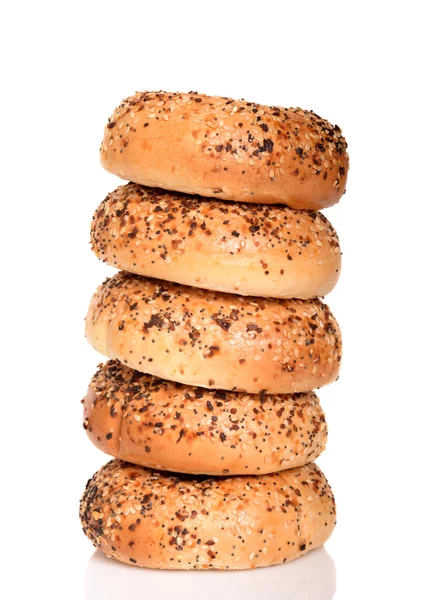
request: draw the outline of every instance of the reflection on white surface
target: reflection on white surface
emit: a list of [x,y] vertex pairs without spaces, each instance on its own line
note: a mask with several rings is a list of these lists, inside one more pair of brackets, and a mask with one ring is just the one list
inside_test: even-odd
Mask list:
[[85,600],[101,600],[148,599],[148,594],[156,594],[156,600],[172,599],[179,600],[237,599],[243,596],[248,599],[293,600],[329,600],[334,597],[336,585],[336,574],[333,560],[324,548],[320,548],[291,563],[272,567],[245,571],[192,571],[161,571],[128,566],[107,558],[99,550],[94,553],[88,563],[85,579]]

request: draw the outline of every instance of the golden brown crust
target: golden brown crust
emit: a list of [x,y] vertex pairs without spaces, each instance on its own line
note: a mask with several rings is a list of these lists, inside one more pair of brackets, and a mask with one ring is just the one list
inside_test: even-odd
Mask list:
[[162,380],[127,367],[116,361],[109,361],[101,366],[92,379],[84,403],[84,427],[91,441],[101,450],[115,457],[150,468],[187,473],[213,475],[262,474],[304,465],[315,460],[324,449],[327,439],[327,428],[324,415],[316,395],[312,392],[288,395],[254,395],[193,387]]
[[299,209],[319,209],[335,204],[344,193],[349,162],[346,143],[338,126],[334,126],[311,111],[266,106],[248,102],[192,93],[142,92],[128,98],[117,108],[107,124],[101,148],[101,162],[104,168],[124,179],[152,187],[157,187],[226,200],[267,204],[280,203]]
[[92,248],[98,257],[117,268],[147,276],[203,288],[239,294],[283,298],[309,298],[326,295],[333,289],[339,276],[341,259],[338,238],[332,226],[321,213],[295,210],[279,205],[236,204],[149,188],[130,183],[109,194],[96,211],[93,220],[91,231]]
[[325,477],[315,464],[268,475],[227,478],[197,478],[161,473],[114,459],[97,472],[89,481],[81,501],[80,516],[84,532],[95,546],[109,556],[128,564],[159,569],[244,569],[267,566],[292,560],[325,543],[335,527],[336,511],[333,494]]
[[338,325],[327,306],[318,300],[286,300],[257,298],[218,293],[145,278],[137,275],[121,272],[102,283],[92,298],[86,320],[86,336],[96,350],[133,368],[166,379],[197,386],[250,392],[289,393],[308,391],[329,383],[338,377],[341,357],[341,339]]

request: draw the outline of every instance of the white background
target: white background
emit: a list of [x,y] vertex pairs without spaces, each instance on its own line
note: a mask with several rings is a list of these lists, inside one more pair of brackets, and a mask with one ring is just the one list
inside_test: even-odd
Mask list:
[[[1,549],[5,554],[2,565],[4,598],[169,598],[229,598],[242,593],[249,598],[289,598],[318,600],[336,599],[428,598],[428,504],[429,370],[429,201],[429,51],[424,2],[237,2],[165,2],[11,2],[2,18],[1,202],[2,288],[2,473]],[[324,211],[339,233],[345,260],[339,285],[327,300],[344,330],[344,358],[340,381],[320,391],[329,424],[329,447],[319,461],[334,489],[338,505],[338,525],[327,546],[290,565],[247,573],[162,573],[121,566],[98,555],[79,529],[78,500],[88,478],[108,459],[87,441],[81,425],[81,398],[100,358],[84,340],[83,321],[91,294],[111,270],[96,260],[89,248],[89,226],[93,211],[119,181],[99,167],[98,150],[107,116],[124,97],[143,89],[194,90],[275,105],[308,107],[342,127],[349,144],[351,164],[347,193],[336,207]]]

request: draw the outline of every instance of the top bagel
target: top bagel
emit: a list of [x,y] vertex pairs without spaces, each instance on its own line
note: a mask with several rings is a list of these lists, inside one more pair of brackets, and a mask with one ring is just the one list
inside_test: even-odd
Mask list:
[[346,151],[347,145],[338,126],[334,126],[311,111],[266,106],[240,100],[202,95],[191,92],[187,94],[161,92],[139,92],[123,101],[108,121],[101,147],[101,164],[109,171],[124,179],[151,187],[156,187],[226,200],[256,203],[281,203],[297,209],[321,209],[337,203],[345,190],[349,159]]

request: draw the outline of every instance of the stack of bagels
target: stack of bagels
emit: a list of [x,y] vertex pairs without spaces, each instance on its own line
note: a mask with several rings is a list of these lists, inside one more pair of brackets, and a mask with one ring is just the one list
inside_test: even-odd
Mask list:
[[324,414],[314,390],[335,380],[339,373],[342,346],[339,325],[321,298],[331,291],[339,278],[341,257],[337,233],[319,210],[337,202],[344,193],[348,168],[347,146],[340,129],[310,111],[283,108],[190,93],[143,92],[126,99],[108,120],[101,148],[101,165],[127,182],[108,195],[95,212],[91,230],[92,249],[100,259],[119,270],[95,291],[86,318],[86,336],[94,348],[109,359],[93,376],[84,403],[84,427],[93,444],[114,458],[88,481],[79,509],[84,532],[103,553],[127,564],[166,569],[245,569],[287,562],[325,543],[337,520],[334,499],[326,477],[313,462],[326,446],[327,430]]

